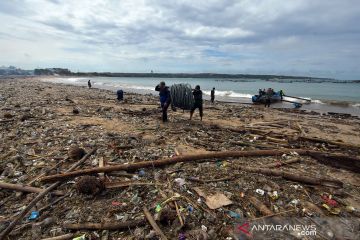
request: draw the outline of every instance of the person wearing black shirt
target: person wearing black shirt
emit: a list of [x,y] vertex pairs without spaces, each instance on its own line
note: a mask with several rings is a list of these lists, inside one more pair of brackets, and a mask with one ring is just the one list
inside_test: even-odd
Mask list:
[[197,85],[193,91],[194,101],[195,101],[193,106],[190,112],[190,119],[191,121],[194,112],[197,108],[199,109],[201,121],[202,121],[203,113],[203,105],[202,92],[199,85]]
[[214,87],[211,91],[211,103],[213,104],[214,103],[215,95],[215,89]]

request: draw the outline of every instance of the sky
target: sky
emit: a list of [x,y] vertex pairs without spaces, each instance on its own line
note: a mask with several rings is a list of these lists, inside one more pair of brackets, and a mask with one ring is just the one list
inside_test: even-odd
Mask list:
[[344,79],[360,79],[360,1],[356,0],[183,0],[176,1],[166,0],[47,0],[0,0],[0,65],[12,65],[26,69],[53,67],[62,67],[77,71],[128,72],[180,72],[193,73],[197,72],[298,75]]

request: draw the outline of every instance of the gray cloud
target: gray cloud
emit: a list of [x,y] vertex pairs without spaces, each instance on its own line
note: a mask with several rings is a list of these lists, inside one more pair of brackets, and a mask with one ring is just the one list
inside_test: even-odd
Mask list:
[[[360,6],[356,0],[320,0],[316,1],[304,0],[283,1],[279,0],[227,0],[221,1],[207,0],[194,0],[171,1],[151,0],[139,1],[135,0],[119,1],[108,0],[78,1],[65,0],[33,1],[0,1],[0,21],[4,23],[0,31],[0,64],[7,64],[7,59],[12,59],[12,63],[21,66],[37,66],[44,63],[68,66],[77,70],[146,71],[150,68],[166,71],[198,71],[245,72],[250,70],[256,72],[276,73],[313,74],[319,76],[346,78],[360,78],[358,63],[360,59],[360,25]],[[31,57],[32,63],[24,62],[24,52]]]

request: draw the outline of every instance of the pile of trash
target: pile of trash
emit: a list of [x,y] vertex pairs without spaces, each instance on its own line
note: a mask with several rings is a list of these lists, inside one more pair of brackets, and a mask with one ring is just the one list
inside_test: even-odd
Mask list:
[[[189,122],[187,112],[170,112],[170,124],[160,124],[161,111],[155,96],[126,93],[123,102],[118,102],[114,93],[106,90],[47,83],[36,80],[19,80],[0,81],[0,210],[0,239],[119,239],[236,239],[270,237],[280,239],[322,238],[327,239],[359,239],[360,203],[359,148],[358,144],[313,137],[312,132],[317,131],[329,134],[340,134],[345,125],[355,129],[360,129],[360,120],[355,118],[343,119],[339,126],[335,126],[331,116],[303,115],[299,118],[292,113],[285,113],[280,110],[269,111],[244,105],[231,105],[220,103],[213,105],[205,103],[206,120]],[[278,115],[281,111],[281,117],[269,122],[269,114]],[[353,137],[359,139],[358,130]],[[283,226],[273,229],[269,226]]]

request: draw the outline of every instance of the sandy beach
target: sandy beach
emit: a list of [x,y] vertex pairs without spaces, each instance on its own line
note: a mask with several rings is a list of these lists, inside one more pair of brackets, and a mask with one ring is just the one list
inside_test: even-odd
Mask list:
[[[0,182],[30,186],[43,189],[51,184],[41,179],[45,176],[51,176],[65,172],[76,160],[68,158],[68,149],[73,146],[81,147],[88,153],[93,149],[97,149],[78,170],[164,159],[173,157],[231,151],[236,152],[275,150],[285,152],[274,156],[220,157],[169,164],[161,167],[146,167],[132,171],[112,171],[93,174],[106,188],[95,194],[85,195],[78,189],[80,176],[63,179],[57,189],[63,193],[63,199],[54,203],[59,197],[51,194],[40,200],[32,210],[41,213],[35,220],[28,220],[29,213],[12,231],[8,239],[41,239],[69,234],[73,237],[86,234],[93,239],[109,236],[101,239],[158,239],[151,225],[144,221],[143,206],[149,210],[168,239],[177,239],[183,234],[188,239],[240,239],[244,233],[236,229],[238,225],[274,214],[278,218],[288,221],[307,221],[310,215],[320,217],[328,222],[315,221],[317,237],[308,239],[330,239],[347,236],[352,240],[360,236],[357,230],[338,231],[338,225],[360,226],[360,180],[359,165],[360,139],[360,117],[338,114],[322,114],[292,109],[276,109],[246,104],[204,103],[204,120],[200,121],[199,112],[195,112],[193,120],[189,122],[189,111],[169,111],[169,123],[163,124],[157,96],[126,93],[123,102],[117,102],[115,93],[107,90],[44,82],[39,78],[0,79]],[[38,193],[30,193],[0,188],[0,232],[5,229]],[[71,228],[68,224],[95,223],[126,223],[139,220],[139,225],[112,230],[102,229]],[[282,174],[259,172],[258,169],[271,169],[275,172],[284,172],[298,176],[308,176],[319,184],[311,184],[305,180],[286,177]],[[309,150],[324,154],[337,154],[347,158],[324,156],[316,158],[305,152],[297,154],[297,149]],[[297,239],[293,233],[273,232],[271,237]],[[221,195],[221,201],[214,200],[219,207],[211,209],[210,198],[215,194]],[[325,185],[323,179],[330,179],[342,183],[341,187]],[[119,182],[128,183],[121,187],[109,188],[106,184]]]

